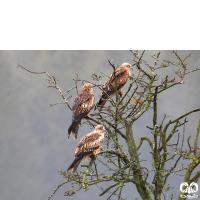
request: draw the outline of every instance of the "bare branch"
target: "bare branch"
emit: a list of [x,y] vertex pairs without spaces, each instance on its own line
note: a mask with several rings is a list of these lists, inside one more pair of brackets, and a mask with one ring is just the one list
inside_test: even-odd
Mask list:
[[185,131],[185,123],[187,122],[186,117],[184,121],[183,133],[183,137],[182,141],[181,152],[182,150],[184,141]]
[[198,139],[200,131],[200,118],[197,125],[196,137],[195,135],[194,146],[194,150],[196,156],[197,149]]
[[99,196],[102,196],[107,192],[114,187],[115,187],[121,183],[116,183],[112,185],[105,189]]
[[[49,78],[51,80],[49,81],[55,85],[51,86],[51,85],[48,87],[53,87],[57,89],[67,105],[70,110],[72,110],[72,109],[67,100],[63,94],[61,90],[58,86],[54,76],[50,76],[46,71],[42,72],[33,72],[22,66],[18,64],[18,69],[20,67],[25,70],[29,72],[29,73],[38,74],[46,74]],[[72,89],[68,90],[69,91]]]
[[153,144],[149,138],[145,137],[141,137],[140,142],[137,148],[137,150],[139,150],[144,140],[146,140],[149,144],[152,150],[153,150]]

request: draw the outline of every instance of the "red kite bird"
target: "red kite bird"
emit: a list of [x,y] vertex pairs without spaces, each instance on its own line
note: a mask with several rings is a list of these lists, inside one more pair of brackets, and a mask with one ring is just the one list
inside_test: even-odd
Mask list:
[[95,99],[93,94],[92,91],[93,91],[92,84],[88,83],[87,83],[83,86],[82,90],[79,95],[75,98],[72,109],[73,112],[72,117],[72,123],[69,128],[68,131],[68,140],[70,136],[73,132],[73,135],[74,139],[77,139],[78,130],[81,123],[82,118],[84,118],[90,111],[94,106],[95,105],[94,103]]
[[81,140],[78,145],[75,152],[75,156],[74,160],[67,170],[67,171],[72,170],[72,174],[73,173],[77,170],[77,168],[83,158],[85,158],[85,162],[86,161],[89,159],[90,155],[94,155],[95,157],[100,151],[101,146],[102,148],[104,137],[104,133],[105,129],[103,125],[97,125],[94,130],[90,133],[85,135]]
[[[102,91],[100,100],[99,101],[97,105],[98,107],[99,105],[100,109],[104,106],[108,98],[108,95],[111,99],[114,95],[115,97],[115,79],[114,74],[110,74],[103,86],[104,91]],[[133,69],[131,65],[128,63],[123,63],[120,67],[116,69],[115,74],[115,75],[117,79],[117,90],[120,95],[122,95],[121,88],[125,85],[128,80],[128,77],[131,76],[130,69]]]

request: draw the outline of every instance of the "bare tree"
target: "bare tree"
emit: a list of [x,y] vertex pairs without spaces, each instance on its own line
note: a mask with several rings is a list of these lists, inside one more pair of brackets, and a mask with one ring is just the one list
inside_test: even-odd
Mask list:
[[[80,173],[71,174],[70,172],[60,171],[60,173],[66,180],[55,189],[48,199],[50,199],[60,187],[67,183],[73,183],[73,187],[64,194],[71,197],[81,190],[87,191],[93,185],[104,182],[110,182],[109,187],[103,189],[99,196],[109,193],[108,199],[116,195],[118,199],[122,199],[122,192],[127,182],[136,186],[137,191],[142,199],[166,199],[166,191],[171,190],[167,184],[168,178],[173,174],[184,172],[184,182],[190,183],[198,181],[200,176],[200,170],[194,173],[194,171],[200,163],[200,150],[197,145],[200,127],[200,119],[197,120],[197,130],[194,141],[190,141],[190,136],[187,140],[189,150],[184,150],[183,145],[185,133],[185,128],[188,116],[195,112],[199,112],[200,108],[194,109],[183,114],[177,118],[169,120],[165,114],[163,119],[158,119],[158,112],[157,103],[161,93],[184,82],[186,75],[193,73],[200,69],[196,69],[189,71],[187,68],[186,59],[192,55],[187,55],[184,59],[180,58],[177,52],[173,51],[177,62],[163,60],[162,64],[158,66],[158,61],[161,51],[153,55],[154,61],[153,65],[148,64],[143,58],[144,50],[140,56],[138,51],[131,51],[133,56],[133,62],[132,66],[136,68],[137,73],[130,77],[130,83],[126,92],[120,97],[116,91],[115,98],[107,100],[111,103],[92,113],[85,120],[85,124],[94,127],[99,124],[103,124],[106,128],[106,137],[104,143],[107,149],[102,149],[96,160],[92,156],[88,165],[82,165],[83,169]],[[150,109],[153,109],[152,126],[147,126],[148,130],[152,133],[152,138],[144,137],[140,137],[140,142],[137,146],[134,137],[134,122]],[[77,82],[90,82],[77,75],[74,88],[69,89],[64,95],[61,91],[54,76],[50,76],[47,72],[32,72],[18,64],[18,66],[33,74],[46,74],[48,77],[49,86],[58,90],[68,108],[72,109],[67,100],[71,98],[70,91],[77,88]],[[139,150],[145,140],[148,143],[150,151],[152,169],[148,169],[143,166],[143,162],[140,158]],[[171,78],[166,74],[164,80],[160,80],[159,76],[155,73],[160,70],[173,65],[175,77]],[[93,80],[92,84],[99,88],[99,92],[104,90],[101,81],[102,76],[107,76],[100,72],[92,74]],[[184,159],[188,159],[187,165],[177,169],[177,165]],[[101,171],[97,171],[97,165],[101,165],[108,170]],[[110,60],[109,62],[113,69],[113,74],[115,74],[116,67]],[[178,139],[176,143],[172,142],[172,137],[176,134]],[[154,173],[154,179],[149,181],[148,175]],[[182,135],[178,133],[180,127],[183,127]],[[170,160],[174,160],[173,164],[169,167]],[[179,193],[179,199],[182,199],[182,193]],[[169,153],[172,148],[174,153]],[[170,198],[173,199],[173,193]],[[117,85],[117,78],[115,84]]]

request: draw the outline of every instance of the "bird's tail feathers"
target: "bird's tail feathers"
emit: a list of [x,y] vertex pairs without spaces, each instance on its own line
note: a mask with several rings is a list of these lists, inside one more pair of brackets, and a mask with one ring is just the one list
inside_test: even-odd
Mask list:
[[70,126],[68,130],[68,140],[72,133],[73,133],[74,140],[75,139],[77,139],[78,130],[81,123],[80,121],[74,120]]
[[72,173],[75,173],[77,169],[77,167],[78,167],[80,163],[83,158],[83,156],[79,157],[78,157],[74,159],[74,160],[67,170],[67,172],[70,170],[72,170]]
[[100,109],[104,106],[107,100],[105,100],[105,99],[101,97],[97,105],[97,107],[100,107]]
[[110,99],[108,98],[113,96],[113,92],[112,91],[108,91],[107,93],[102,95],[100,99],[95,108],[96,111],[96,107],[99,107],[100,109],[101,110],[103,106],[104,106],[107,101],[107,99]]

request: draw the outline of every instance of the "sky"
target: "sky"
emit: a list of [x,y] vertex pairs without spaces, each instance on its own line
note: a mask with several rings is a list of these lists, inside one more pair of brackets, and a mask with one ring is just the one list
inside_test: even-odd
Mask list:
[[[48,88],[47,76],[43,74],[38,75],[29,73],[21,68],[17,68],[18,63],[29,70],[36,72],[46,71],[51,75],[55,76],[58,81],[58,84],[63,93],[75,86],[74,80],[77,72],[82,79],[92,81],[91,74],[101,71],[108,75],[113,71],[107,60],[112,60],[117,67],[126,62],[133,64],[133,57],[130,51],[0,51],[0,93],[1,97],[0,112],[1,125],[0,154],[1,159],[0,164],[1,171],[0,192],[2,199],[10,200],[13,199],[18,200],[23,199],[38,200],[46,199],[54,190],[58,185],[65,181],[63,177],[59,175],[58,169],[66,170],[73,160],[75,148],[81,138],[84,134],[88,133],[92,130],[87,126],[80,127],[80,132],[77,140],[67,140],[67,130],[71,123],[71,112],[66,105],[60,104],[50,107],[50,104],[54,104],[63,101],[58,91],[53,88]],[[199,87],[200,83],[200,70],[195,73],[192,73],[187,76],[184,83],[172,88],[161,95],[158,100],[158,121],[162,120],[164,114],[169,115],[174,119],[191,110],[200,107],[199,99],[200,95]],[[134,123],[133,128],[134,135],[137,145],[141,136],[146,136],[151,137],[150,132],[146,127],[146,125],[152,126],[152,110],[150,110]],[[190,121],[186,124],[186,137],[192,136],[191,142],[196,131],[197,123],[200,117],[200,113],[195,113],[186,118]],[[101,199],[98,195],[102,191],[94,185],[87,194],[82,191],[75,195],[73,199],[80,199],[84,198]],[[187,61],[187,66],[189,70],[199,68],[200,64],[200,51],[194,51]],[[65,185],[58,190],[52,199],[68,199],[71,197],[64,197],[64,192],[70,189],[70,185]],[[169,183],[174,187],[174,191],[178,193],[179,187],[183,180],[183,177],[173,176]],[[138,197],[136,192],[132,193],[135,187],[131,185],[127,185],[127,189],[123,193],[126,198]],[[163,63],[162,59],[175,60],[174,54],[169,51],[162,51],[159,63]],[[144,57],[149,64],[153,65],[154,58],[150,57],[159,51],[146,51]],[[148,160],[149,152],[146,145],[142,145],[141,150],[142,154],[141,159]],[[174,77],[173,72],[173,66],[168,69],[164,69],[163,73]],[[76,95],[76,91],[72,90],[71,92],[72,98],[68,100],[71,106]],[[178,51],[182,59],[192,51]],[[96,102],[97,102],[101,91],[95,90],[94,93]],[[81,91],[82,86],[79,82],[77,91]],[[147,161],[144,165],[149,166],[151,162]],[[137,71],[134,67],[132,74],[137,73]],[[183,146],[188,149],[186,141]],[[160,76],[161,80],[164,76],[161,72]],[[106,81],[104,76],[102,82]],[[101,170],[100,164],[98,169]]]

